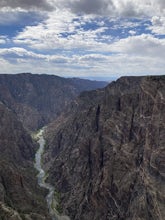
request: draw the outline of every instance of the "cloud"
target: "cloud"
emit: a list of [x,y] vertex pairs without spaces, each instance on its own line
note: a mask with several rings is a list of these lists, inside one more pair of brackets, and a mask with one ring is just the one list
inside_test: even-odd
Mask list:
[[147,58],[151,58],[149,57],[155,58],[164,59],[165,55],[165,39],[159,39],[154,37],[154,36],[147,34],[144,34],[136,36],[131,36],[125,39],[121,39],[117,42],[116,42],[112,45],[111,46],[112,51],[116,52],[123,53],[127,54],[131,56],[139,56]]
[[96,0],[82,0],[84,1],[80,0],[76,0],[78,1],[70,1],[70,2],[67,6],[71,5],[70,6],[71,10],[76,13],[80,13],[84,12],[82,13],[93,14],[101,14],[107,10],[107,7],[112,7],[113,9],[113,2],[111,0],[107,1],[103,0],[104,1]]
[[[105,75],[105,76],[116,75],[164,74],[165,65],[164,61],[165,53],[165,39],[163,38],[165,31],[165,4],[164,0],[101,0],[56,0],[34,1],[22,0],[16,1],[1,1],[0,24],[16,22],[20,25],[22,21],[24,23],[12,36],[9,41],[5,36],[0,36],[0,44],[4,47],[0,49],[1,72],[21,72],[28,71],[42,73],[52,73],[65,76],[98,76]],[[29,23],[24,22],[31,17],[33,17]],[[41,19],[36,18],[40,13]],[[30,12],[29,17],[25,15]]]
[[32,25],[36,24],[43,20],[47,17],[45,13],[36,12],[29,11],[27,14],[27,12],[20,9],[18,10],[11,10],[7,9],[9,10],[0,10],[0,25],[4,26],[15,25],[15,24],[19,26],[23,26]]
[[32,10],[51,11],[59,9],[62,10],[66,9],[76,14],[92,14],[106,16],[111,17],[115,16],[126,17],[141,17],[148,16],[161,15],[165,14],[165,1],[163,0],[133,0],[135,1],[129,0],[74,0],[20,0],[1,0],[0,3],[0,8],[4,10],[5,9],[20,9],[25,10],[27,11]]
[[[36,26],[29,26],[19,33],[13,41],[19,45],[25,45],[29,47],[29,50],[37,49],[39,53],[46,52],[55,54],[54,57],[50,55],[44,58],[43,66],[49,70],[54,67],[54,71],[61,72],[60,68],[66,71],[65,74],[69,74],[74,75],[74,72],[81,75],[89,74],[89,72],[99,76],[103,74],[107,75],[111,74],[116,75],[135,74],[157,74],[155,73],[163,74],[165,66],[164,62],[165,52],[165,40],[156,37],[150,33],[144,34],[139,34],[138,31],[144,21],[143,28],[147,29],[152,26],[149,20],[141,20],[119,19],[114,18],[109,20],[99,19],[96,16],[90,15],[77,16],[66,10],[62,11],[58,10],[49,14],[49,18]],[[123,38],[119,38],[119,31],[123,31],[127,32],[127,35],[123,35]],[[155,18],[153,18],[153,25],[158,25],[159,21]],[[117,33],[117,36],[112,36],[111,32]],[[47,67],[48,61],[51,67]]]
[[152,33],[159,35],[165,35],[165,17],[157,16],[153,16],[151,20],[152,24],[153,25],[148,28],[148,29],[152,31]]
[[5,8],[9,8],[14,9],[21,8],[27,10],[42,10],[49,11],[53,10],[53,5],[51,5],[48,1],[44,0],[1,0],[0,3],[0,7],[1,9]]
[[164,10],[165,8],[165,1],[163,0],[152,0],[153,4],[155,2],[157,2],[162,10]]
[[[87,16],[76,16],[72,13],[68,11],[64,10],[62,11],[58,10],[49,14],[49,18],[35,26],[28,26],[13,39],[16,44],[25,44],[34,49],[43,50],[54,49],[69,50],[77,48],[87,48],[91,50],[91,48],[95,48],[96,44],[96,41],[99,37],[100,41],[102,37],[101,34],[108,28],[104,26],[103,27],[98,24],[96,29],[86,29],[89,23],[93,24],[91,20],[93,17]],[[100,47],[101,43],[97,42],[97,46]]]
[[59,64],[69,63],[69,60],[70,58],[63,56],[59,55],[55,55],[43,54],[33,52],[20,47],[14,47],[10,48],[4,48],[0,49],[0,56],[4,58],[10,62],[11,61],[14,59],[16,62],[22,60],[20,61],[33,60],[33,61],[36,60],[36,61],[39,60],[45,62],[47,62]]
[[25,59],[27,58],[38,59],[44,59],[45,57],[45,55],[39,54],[37,54],[31,51],[29,51],[23,48],[17,47],[13,47],[11,48],[4,48],[0,49],[0,54],[2,57],[6,57],[9,61],[12,57],[12,59],[15,58],[21,58]]
[[158,15],[165,13],[165,5],[164,0],[142,0],[144,1],[138,0],[133,0],[135,1],[129,0],[82,0],[54,0],[56,6],[62,9],[63,8],[67,8],[71,10],[71,11],[75,13],[94,14],[112,17],[114,16],[127,17],[140,17]]
[[128,32],[132,35],[136,35],[136,31],[132,30],[131,30]]
[[[123,39],[119,39],[116,41],[109,44],[105,43],[99,44],[99,42],[91,40],[90,43],[94,42],[93,43],[93,50],[89,50],[87,45],[81,53],[64,50],[64,54],[61,49],[55,56],[55,54],[51,55],[48,50],[48,54],[36,53],[26,49],[17,47],[8,49],[0,49],[0,57],[7,61],[2,62],[2,67],[1,71],[7,69],[8,65],[8,73],[10,68],[11,71],[22,72],[26,70],[34,72],[47,73],[54,73],[58,75],[65,76],[77,76],[82,77],[91,75],[91,77],[104,75],[105,76],[110,76],[133,75],[160,74],[164,74],[165,62],[164,64],[165,50],[165,39],[159,39],[149,34],[140,34],[142,35],[130,36]],[[88,33],[91,37],[90,33]]]
[[1,36],[0,34],[0,44],[5,44],[6,43],[8,39],[7,40],[6,36]]
[[0,38],[0,44],[5,44],[7,42],[5,40]]

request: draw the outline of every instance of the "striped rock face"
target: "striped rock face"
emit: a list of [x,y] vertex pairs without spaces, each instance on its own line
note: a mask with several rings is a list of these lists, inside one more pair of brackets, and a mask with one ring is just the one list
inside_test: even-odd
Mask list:
[[110,84],[104,89],[82,93],[69,108],[67,112],[62,114],[58,119],[47,128],[46,135],[46,152],[44,157],[45,167],[49,175],[49,180],[59,192],[61,196],[61,204],[64,212],[73,220],[115,220],[119,219],[128,220],[153,220],[158,219],[163,220],[165,213],[164,207],[165,179],[165,91],[165,76],[151,76],[149,77],[123,77],[116,81]]

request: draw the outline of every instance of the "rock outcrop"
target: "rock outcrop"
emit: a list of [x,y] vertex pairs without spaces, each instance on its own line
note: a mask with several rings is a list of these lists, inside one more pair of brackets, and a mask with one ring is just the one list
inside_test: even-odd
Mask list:
[[17,118],[15,114],[2,103],[0,101],[0,219],[3,220],[50,220],[45,199],[46,191],[38,187],[36,176],[36,171],[33,166],[35,152],[36,146],[33,142],[29,134],[28,135],[21,123]]
[[63,212],[70,216],[72,220],[134,220],[164,220],[165,212],[164,206],[165,202],[165,100],[165,76],[149,76],[147,77],[123,77],[107,86],[105,89],[96,90],[91,92],[84,92],[74,101],[66,113],[63,114],[47,128],[46,136],[47,142],[45,158],[45,166],[49,173],[49,179],[55,186],[61,197],[61,205]]
[[40,128],[47,124],[57,117],[66,107],[70,101],[77,97],[79,93],[85,90],[90,90],[98,88],[103,87],[108,84],[105,82],[101,82],[72,78],[68,79],[52,75],[38,75],[27,73],[21,74],[0,74],[0,100],[2,102],[16,113],[19,119],[23,124],[24,126],[30,130],[35,130]]

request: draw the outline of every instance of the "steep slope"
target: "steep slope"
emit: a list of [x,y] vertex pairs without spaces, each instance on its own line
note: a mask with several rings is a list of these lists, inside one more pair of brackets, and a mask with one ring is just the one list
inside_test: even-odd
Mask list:
[[14,114],[5,106],[0,102],[0,220],[40,220],[45,219],[49,220],[48,212],[46,203],[45,198],[46,192],[38,187],[36,176],[36,171],[34,170],[33,163],[35,151],[35,146],[30,137],[26,132],[22,126],[21,122],[19,122]]
[[0,99],[3,103],[14,111],[22,122],[24,126],[30,130],[35,130],[40,128],[54,119],[64,110],[69,102],[75,98],[78,94],[84,90],[90,90],[105,86],[108,83],[86,80],[77,79],[75,78],[71,79],[67,79],[60,77],[56,76],[44,75],[38,75],[27,73],[12,75],[3,74],[0,74]]
[[165,202],[165,138],[165,76],[150,76],[148,77],[123,77],[107,86],[105,89],[82,93],[72,104],[69,110],[47,128],[46,136],[47,142],[45,158],[45,166],[50,174],[49,179],[59,192],[61,196],[61,205],[63,208],[63,212],[70,216],[72,220],[118,220],[164,220],[165,212],[164,206]]

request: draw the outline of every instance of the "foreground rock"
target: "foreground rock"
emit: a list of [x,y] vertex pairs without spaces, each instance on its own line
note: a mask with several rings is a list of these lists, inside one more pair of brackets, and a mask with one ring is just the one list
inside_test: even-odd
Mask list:
[[165,212],[164,206],[165,202],[164,194],[165,196],[165,76],[153,76],[151,77],[124,77],[112,83],[104,89],[95,91],[82,93],[75,101],[67,112],[63,114],[53,123],[49,127],[46,134],[47,142],[47,154],[45,154],[45,166],[50,174],[49,179],[60,194],[61,200],[61,204],[64,213],[70,216],[72,220],[115,220],[119,219],[128,220],[164,220]]
[[46,75],[38,75],[27,73],[21,74],[0,74],[0,100],[2,102],[16,113],[19,119],[23,124],[23,125],[31,131],[36,130],[44,126],[50,122],[54,119],[65,109],[69,102],[75,98],[81,92],[85,90],[90,90],[98,88],[103,87],[108,84],[105,82],[101,82],[72,78],[68,79],[56,76]]
[[46,191],[38,187],[36,176],[36,172],[33,166],[36,145],[32,141],[30,136],[27,134],[22,125],[17,119],[15,115],[7,107],[0,103],[0,219],[5,220],[51,220],[48,214],[47,205],[45,199]]

